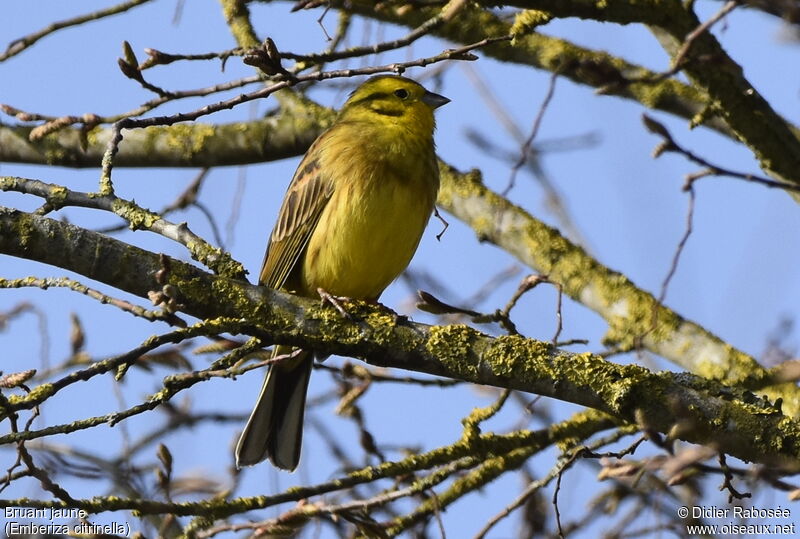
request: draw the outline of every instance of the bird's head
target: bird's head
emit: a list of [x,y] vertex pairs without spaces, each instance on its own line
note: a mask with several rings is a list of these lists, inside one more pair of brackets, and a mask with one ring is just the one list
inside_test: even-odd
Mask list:
[[448,98],[428,91],[418,83],[405,77],[390,75],[380,75],[368,79],[351,94],[341,111],[341,120],[368,121],[388,125],[409,126],[427,130],[432,133],[434,127],[433,110],[449,102]]

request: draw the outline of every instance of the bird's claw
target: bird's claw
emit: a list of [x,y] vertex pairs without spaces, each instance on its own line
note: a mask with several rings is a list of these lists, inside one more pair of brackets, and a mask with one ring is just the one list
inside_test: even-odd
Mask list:
[[335,308],[340,313],[342,317],[352,321],[353,317],[347,312],[341,304],[343,302],[351,301],[351,298],[340,296],[336,296],[332,295],[323,289],[321,288],[317,288],[317,292],[321,299],[322,304],[329,304]]

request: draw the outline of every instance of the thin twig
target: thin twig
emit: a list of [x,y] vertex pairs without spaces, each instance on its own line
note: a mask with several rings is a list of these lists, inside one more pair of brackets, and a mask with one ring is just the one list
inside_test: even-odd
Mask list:
[[686,57],[690,51],[696,39],[704,33],[710,30],[711,27],[718,22],[739,5],[739,0],[730,0],[724,4],[720,10],[707,20],[701,24],[686,36],[682,45],[673,58],[672,63],[672,68],[667,73],[667,77],[674,75],[685,65]]
[[126,220],[132,230],[141,229],[149,230],[179,243],[187,248],[194,259],[205,265],[217,273],[235,277],[243,277],[246,273],[242,264],[232,259],[229,254],[208,244],[205,240],[193,233],[186,223],[172,223],[161,216],[137,205],[132,201],[116,197],[113,192],[101,194],[72,191],[62,186],[28,178],[0,176],[0,191],[10,191],[28,194],[44,198],[47,202],[35,213],[42,215],[63,207],[72,206],[90,208],[110,212]]
[[337,78],[345,78],[361,75],[392,72],[400,74],[410,67],[424,67],[431,64],[449,60],[473,61],[477,59],[470,51],[503,41],[511,40],[511,36],[507,35],[484,39],[466,46],[446,50],[437,55],[411,61],[353,69],[326,71],[297,76],[289,74],[281,80],[256,91],[203,107],[194,111],[167,116],[152,117],[142,119],[124,118],[114,123],[111,128],[111,135],[103,155],[99,191],[101,195],[113,195],[113,184],[111,180],[111,173],[114,157],[118,151],[123,129],[143,128],[153,126],[168,126],[187,121],[193,121],[199,118],[219,111],[231,109],[243,103],[266,97],[282,89],[290,87],[302,82],[327,80]]
[[332,51],[318,54],[302,55],[281,52],[281,56],[293,60],[310,64],[323,63],[344,59],[382,53],[407,46],[452,19],[462,8],[466,4],[466,0],[452,0],[442,8],[441,12],[426,21],[406,35],[398,39],[366,46],[355,47],[342,51]]
[[512,168],[508,184],[501,194],[506,197],[514,186],[519,169],[526,163],[532,145],[537,135],[546,111],[554,95],[556,82],[558,75],[558,71],[555,71],[551,74],[547,91],[534,121],[531,131],[521,148],[519,158]]
[[180,327],[186,327],[185,321],[173,314],[162,311],[150,311],[124,300],[108,296],[77,281],[66,277],[54,278],[46,278],[27,277],[13,280],[0,278],[0,288],[12,289],[12,288],[35,287],[45,290],[49,288],[67,288],[85,295],[102,303],[111,305],[123,311],[152,322],[159,321],[164,321]]
[[[668,70],[655,74],[651,73],[643,77],[633,77],[625,80],[625,84],[637,83],[658,84],[674,76],[688,65],[691,60],[687,58],[695,41],[740,4],[742,0],[730,0],[724,4],[720,10],[707,20],[700,24],[686,36],[671,62],[671,66]],[[611,86],[619,84],[619,82],[615,82],[610,85],[606,85],[599,88],[596,92],[601,94],[607,92]]]
[[82,124],[84,130],[103,124],[112,124],[122,119],[140,116],[165,104],[176,100],[194,97],[201,97],[243,87],[252,84],[263,82],[265,78],[259,74],[203,88],[181,91],[172,91],[168,97],[157,97],[146,102],[138,107],[119,114],[108,116],[102,116],[92,113],[87,113],[79,116],[73,115],[56,117],[37,113],[28,112],[6,104],[0,104],[0,110],[24,122],[41,121],[45,123],[32,129],[29,135],[29,140],[34,141],[75,124]]
[[648,131],[661,137],[664,141],[654,149],[653,154],[656,158],[668,152],[681,154],[691,161],[704,167],[706,169],[687,175],[683,189],[688,190],[695,181],[708,176],[726,176],[774,188],[795,192],[800,192],[800,185],[774,180],[753,174],[734,171],[714,164],[679,145],[664,125],[647,115],[643,115],[642,119]]
[[50,24],[41,30],[14,40],[8,46],[5,52],[0,55],[0,62],[4,61],[11,57],[16,55],[34,44],[41,39],[59,30],[99,19],[120,13],[147,2],[151,0],[129,0],[129,1],[101,10]]
[[689,196],[685,230],[677,246],[670,265],[667,275],[662,283],[660,293],[652,311],[650,331],[654,331],[657,327],[659,310],[656,306],[663,305],[666,298],[669,285],[677,270],[680,258],[689,239],[693,230],[693,224],[695,204],[695,191],[691,186],[688,190]]

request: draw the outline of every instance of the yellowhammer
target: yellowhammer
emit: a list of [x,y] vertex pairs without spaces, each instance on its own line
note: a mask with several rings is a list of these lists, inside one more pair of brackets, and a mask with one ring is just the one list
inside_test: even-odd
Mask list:
[[[439,181],[433,136],[435,125],[433,110],[449,102],[447,98],[427,91],[421,85],[404,77],[386,75],[370,78],[353,92],[343,107],[335,123],[314,142],[301,162],[288,188],[269,242],[259,282],[263,285],[314,298],[321,292],[375,302],[385,288],[406,268],[414,253],[434,207]],[[236,466],[251,465],[268,458],[278,468],[294,470],[299,463],[306,393],[313,361],[312,352],[304,351],[295,357],[275,364],[270,368],[256,404],[236,447]],[[290,347],[276,345],[274,356],[290,353]]]

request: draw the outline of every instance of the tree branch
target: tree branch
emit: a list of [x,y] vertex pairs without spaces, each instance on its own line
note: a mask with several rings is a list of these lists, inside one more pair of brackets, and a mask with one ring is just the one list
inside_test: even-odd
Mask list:
[[0,53],[0,63],[18,54],[48,35],[65,28],[82,25],[87,22],[97,20],[126,11],[132,8],[150,1],[151,0],[129,0],[129,1],[101,10],[83,15],[74,18],[52,23],[41,30],[14,40],[8,46],[5,52]]
[[[585,48],[565,40],[535,32],[515,35],[513,43],[499,43],[483,49],[483,54],[500,61],[527,65],[557,73],[579,84],[597,88],[599,93],[634,100],[649,108],[666,112],[697,122],[737,140],[733,132],[724,122],[706,113],[709,105],[708,97],[702,91],[673,79],[660,79],[658,73],[607,53]],[[511,34],[513,25],[490,12],[473,8],[461,12],[456,20],[433,29],[430,34],[458,43],[468,43],[486,36]],[[343,1],[337,0],[330,3],[346,12],[415,29],[436,13],[436,8],[394,9],[385,6],[379,10],[374,3],[363,0]]]
[[[314,140],[332,121],[335,113],[302,99],[300,107],[297,100],[283,102],[279,112],[260,120],[222,124],[208,124],[196,123],[174,126],[157,126],[127,131],[114,160],[115,167],[204,167],[265,162],[302,154]],[[81,143],[81,129],[67,128],[33,141],[28,140],[33,127],[11,127],[0,124],[0,161],[81,168],[98,167],[112,133],[110,129],[96,127],[88,133],[86,148]]]
[[[635,365],[616,365],[590,353],[575,354],[554,348],[550,343],[514,336],[493,338],[464,325],[432,326],[399,320],[393,313],[360,302],[349,305],[349,312],[357,321],[348,320],[310,300],[205,273],[198,268],[171,259],[169,272],[161,278],[177,290],[182,311],[202,319],[229,317],[243,319],[242,331],[268,342],[276,342],[332,354],[361,357],[373,365],[398,368],[540,394],[601,410],[623,421],[635,423],[693,443],[710,444],[740,459],[768,463],[800,458],[800,424],[784,416],[778,408],[748,392],[688,374],[654,373]],[[0,253],[51,264],[77,273],[145,298],[162,263],[158,255],[77,227],[19,211],[0,209]]]
[[[739,139],[751,149],[763,170],[780,180],[800,185],[800,141],[797,130],[778,114],[745,77],[742,68],[728,55],[714,35],[707,31],[691,34],[702,25],[691,8],[676,0],[612,0],[604,2],[589,0],[508,0],[501,4],[527,9],[539,9],[561,18],[576,17],[622,24],[638,22],[657,28],[655,33],[668,53],[677,57],[688,37],[692,34],[692,48],[680,65],[697,87],[708,93],[715,114],[720,115]],[[482,3],[494,5],[498,2],[485,1]]]
[[[583,49],[564,41],[534,33],[516,37],[513,43],[500,43],[484,49],[486,54],[500,60],[527,64],[558,73],[576,82],[602,88],[604,93],[637,100],[649,107],[667,111],[711,126],[746,144],[766,172],[783,181],[800,184],[800,131],[775,112],[744,76],[741,67],[730,58],[712,34],[705,32],[696,38],[684,70],[699,89],[684,85],[672,79],[660,80],[657,74],[607,54]],[[685,38],[701,24],[679,1],[665,0],[595,2],[591,0],[514,0],[503,2],[483,1],[490,6],[503,5],[543,11],[557,17],[580,17],[623,24],[641,22],[666,30],[670,44],[664,44],[670,54],[676,54]],[[508,34],[512,27],[487,10],[464,10],[454,22],[433,29],[432,34],[460,43],[467,43],[486,36]],[[418,26],[435,13],[435,9],[397,10],[362,0],[337,1],[331,4],[350,13],[412,27]],[[708,116],[719,115],[730,129],[721,129],[718,124],[708,123]],[[708,69],[708,62],[713,62],[714,68]],[[706,109],[713,104],[712,115]]]
[[43,198],[47,201],[36,213],[42,215],[63,207],[72,206],[91,208],[112,213],[124,219],[132,230],[144,229],[157,233],[186,247],[192,257],[217,273],[233,277],[244,277],[246,272],[243,266],[222,249],[213,247],[200,237],[193,233],[185,222],[177,224],[170,222],[159,215],[139,206],[134,202],[111,195],[102,195],[73,191],[59,185],[46,183],[38,180],[16,177],[0,176],[0,191],[9,191],[29,194]]
[[[753,358],[710,333],[701,326],[658,304],[652,294],[641,289],[622,275],[601,264],[582,249],[565,238],[555,229],[536,219],[523,209],[485,187],[478,172],[464,174],[449,165],[441,163],[442,182],[438,204],[474,229],[481,241],[491,241],[521,261],[562,285],[566,294],[600,314],[611,326],[605,339],[623,349],[631,349],[640,345],[699,375],[733,384],[747,383],[752,387],[760,386],[758,380],[768,377],[768,372]],[[231,164],[227,157],[220,156],[211,149],[226,144],[225,133],[216,131],[212,125],[194,123],[190,126],[178,126],[130,131],[123,142],[117,161],[124,157],[126,164],[137,163],[139,158],[154,166],[165,166],[173,162],[174,156],[167,146],[152,147],[139,137],[141,133],[157,129],[181,147],[196,145],[193,135],[208,133],[200,138],[209,150],[187,156],[207,165]],[[273,152],[269,146],[258,148],[264,160],[280,157],[292,147],[299,155],[334,117],[334,111],[305,100],[284,99],[282,109],[273,119],[276,127],[266,140],[275,140],[279,147]],[[771,399],[782,399],[785,412],[792,417],[800,414],[800,389],[789,383],[763,389]]]
[[[735,385],[753,378],[767,377],[769,373],[755,359],[740,351],[698,325],[657,302],[653,295],[639,288],[623,275],[605,266],[587,254],[584,249],[570,242],[555,229],[536,219],[523,209],[485,187],[477,170],[464,175],[443,162],[440,168],[442,180],[438,204],[474,229],[480,240],[494,243],[522,262],[562,285],[564,293],[603,316],[610,326],[604,340],[624,349],[632,349],[640,345],[701,376]],[[789,415],[796,416],[800,411],[800,390],[793,384],[784,384],[763,390],[772,399],[781,398]]]
[[[99,513],[107,511],[135,510],[143,514],[204,515],[220,518],[230,515],[299,500],[372,482],[382,478],[395,477],[448,464],[464,458],[474,459],[473,465],[478,465],[490,454],[503,454],[527,447],[533,454],[556,444],[571,446],[601,431],[614,427],[616,423],[605,415],[594,411],[586,411],[541,430],[530,430],[501,435],[493,433],[480,434],[474,437],[463,437],[452,444],[420,454],[415,454],[397,462],[389,462],[360,469],[325,483],[309,486],[296,486],[276,495],[228,499],[215,498],[198,502],[164,502],[114,496],[80,500],[74,505],[68,506],[80,508],[92,513]],[[15,500],[0,500],[0,507],[68,507],[62,501],[43,501],[26,498]]]

